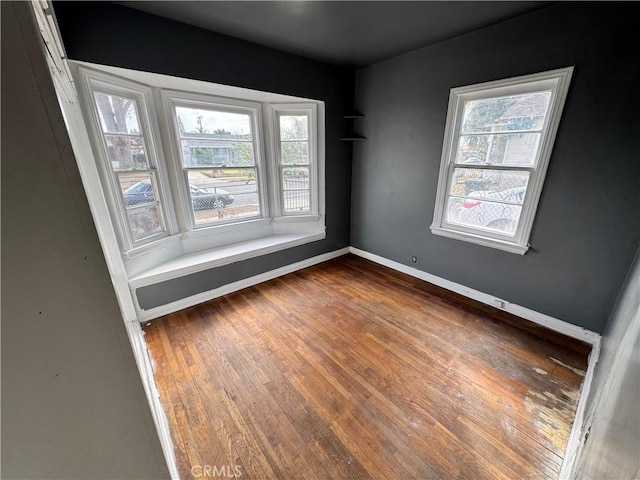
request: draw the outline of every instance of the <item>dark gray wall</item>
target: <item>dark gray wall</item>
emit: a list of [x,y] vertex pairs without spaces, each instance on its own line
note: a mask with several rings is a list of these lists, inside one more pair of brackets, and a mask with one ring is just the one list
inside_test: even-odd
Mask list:
[[324,101],[326,118],[326,239],[282,252],[233,264],[227,267],[180,278],[159,286],[141,289],[139,299],[143,308],[149,308],[215,288],[220,285],[251,276],[349,245],[351,169],[351,144],[338,141],[345,128],[344,113],[352,109],[353,95],[353,72],[137,11],[118,5],[106,3],[56,2],[54,7],[68,56],[72,59],[183,77]]
[[168,473],[87,202],[53,87],[40,45],[40,35],[32,20],[29,3],[23,2],[1,2],[2,36],[2,240],[2,400],[2,478],[54,479],[75,478],[168,478]]
[[[419,258],[417,268],[586,328],[601,333],[640,239],[640,149],[639,98],[640,68],[635,43],[640,26],[637,4],[565,2],[356,71],[356,107],[367,116],[358,122],[367,141],[356,144],[353,164],[351,245],[408,265],[413,254]],[[576,65],[530,241],[532,249],[522,256],[433,235],[429,229],[432,220],[450,88],[569,66]]]

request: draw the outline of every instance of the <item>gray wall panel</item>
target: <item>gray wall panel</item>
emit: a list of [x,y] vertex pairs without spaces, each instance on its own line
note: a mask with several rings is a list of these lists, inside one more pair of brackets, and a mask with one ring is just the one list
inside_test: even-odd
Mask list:
[[585,432],[590,428],[590,433],[578,457],[575,469],[579,479],[612,480],[638,478],[640,467],[640,256],[640,249],[627,276],[627,279],[603,334],[601,355],[592,381],[591,394],[588,399]]
[[28,2],[2,2],[2,350],[2,478],[51,479],[79,478],[88,479],[122,478],[159,479],[169,475],[95,229],[45,60],[39,44],[40,34],[32,21]]
[[[260,256],[250,261],[243,261],[203,271],[183,277],[177,278],[152,285],[138,288],[136,292],[140,307],[145,310],[160,305],[166,304],[238,281],[294,263],[325,253],[326,246],[319,242],[314,242],[304,246],[296,247],[268,255]],[[341,248],[337,246],[328,250],[332,251]]]
[[[411,255],[419,257],[417,268],[600,333],[640,240],[640,146],[637,85],[640,80],[640,67],[633,44],[640,23],[635,5],[562,3],[356,71],[356,107],[366,115],[359,125],[367,141],[356,144],[353,164],[351,245],[402,263],[411,264]],[[532,249],[522,256],[437,236],[430,233],[450,88],[569,66],[576,66],[530,241]]]

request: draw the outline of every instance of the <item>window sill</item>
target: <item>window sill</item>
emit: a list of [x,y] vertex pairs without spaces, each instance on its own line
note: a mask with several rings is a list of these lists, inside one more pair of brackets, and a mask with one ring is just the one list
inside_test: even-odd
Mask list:
[[312,222],[317,222],[323,218],[319,215],[311,214],[306,214],[302,215],[289,215],[277,217],[273,218],[272,222],[275,224],[282,223]]
[[130,288],[134,289],[213,268],[271,253],[308,243],[324,239],[326,234],[323,232],[273,235],[198,252],[186,254],[158,265],[130,278],[129,283]]
[[512,242],[490,238],[479,235],[453,230],[433,225],[430,228],[433,234],[459,240],[505,251],[512,253],[523,255],[528,251],[529,247],[528,245],[523,245]]

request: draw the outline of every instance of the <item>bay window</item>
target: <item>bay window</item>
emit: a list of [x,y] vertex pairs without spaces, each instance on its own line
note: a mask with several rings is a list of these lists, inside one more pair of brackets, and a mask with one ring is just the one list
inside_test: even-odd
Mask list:
[[110,213],[110,222],[116,232],[131,285],[143,285],[156,278],[159,270],[167,278],[209,268],[213,262],[218,265],[299,245],[324,238],[324,106],[322,102],[118,68],[71,62],[85,122],[103,190],[87,195],[103,195]]

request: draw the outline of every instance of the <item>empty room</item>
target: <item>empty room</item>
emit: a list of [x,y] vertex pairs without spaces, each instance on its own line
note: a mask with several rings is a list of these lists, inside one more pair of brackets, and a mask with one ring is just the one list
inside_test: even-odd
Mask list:
[[640,99],[635,91],[640,75],[635,46],[640,17],[638,3],[584,2],[276,1],[52,2],[1,2],[2,38],[2,478],[14,479],[205,479],[639,479],[640,473]]

